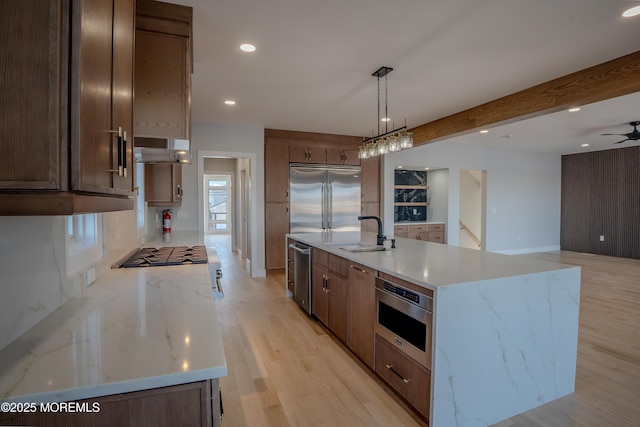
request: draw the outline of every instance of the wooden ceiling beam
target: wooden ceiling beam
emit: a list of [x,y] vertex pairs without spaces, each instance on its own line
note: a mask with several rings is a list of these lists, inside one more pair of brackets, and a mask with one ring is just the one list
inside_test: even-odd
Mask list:
[[414,145],[417,146],[472,132],[482,128],[489,128],[608,99],[640,91],[640,50],[633,53],[520,91],[488,102],[469,109],[413,128]]

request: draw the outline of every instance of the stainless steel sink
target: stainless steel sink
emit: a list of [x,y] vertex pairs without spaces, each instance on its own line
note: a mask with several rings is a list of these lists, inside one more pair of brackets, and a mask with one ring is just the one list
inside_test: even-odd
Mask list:
[[360,252],[367,252],[384,251],[385,247],[381,245],[376,245],[360,243],[355,243],[355,244],[340,246],[339,248],[353,253]]

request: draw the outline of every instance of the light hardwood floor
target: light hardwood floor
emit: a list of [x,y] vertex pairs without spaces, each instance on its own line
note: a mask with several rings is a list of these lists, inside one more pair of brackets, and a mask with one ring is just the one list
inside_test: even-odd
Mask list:
[[[258,279],[251,279],[239,255],[230,251],[228,236],[207,236],[207,242],[217,246],[223,266],[225,299],[216,302],[221,323],[229,374],[221,380],[226,426],[406,426],[425,425],[418,418],[317,323],[304,314],[292,300],[285,297],[283,274],[277,274]],[[563,398],[497,424],[498,427],[560,426],[611,427],[640,426],[640,261],[559,251],[527,255],[582,266],[582,279],[576,392]]]

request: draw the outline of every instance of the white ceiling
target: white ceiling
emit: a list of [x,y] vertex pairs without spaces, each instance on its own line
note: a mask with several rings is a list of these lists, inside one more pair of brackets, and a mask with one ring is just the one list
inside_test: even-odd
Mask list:
[[[398,127],[406,120],[409,127],[414,127],[540,83],[637,51],[640,45],[640,17],[623,18],[619,15],[626,9],[640,3],[626,0],[385,0],[169,0],[194,7],[194,67],[192,97],[193,121],[260,125],[269,128],[366,136],[375,131],[377,120],[377,78],[370,76],[380,65],[395,68],[388,76],[389,92],[389,115]],[[563,153],[580,151],[579,142],[591,142],[589,149],[607,149],[617,138],[597,136],[601,133],[625,133],[632,130],[625,122],[640,120],[639,96],[631,95],[618,100],[584,106],[582,111],[572,115],[561,113],[516,123],[494,130],[486,135],[467,135],[478,143]],[[248,42],[255,44],[258,50],[250,55],[241,51],[238,45]],[[238,103],[231,107],[224,105],[226,98]],[[507,134],[514,135],[510,139],[498,137]]]

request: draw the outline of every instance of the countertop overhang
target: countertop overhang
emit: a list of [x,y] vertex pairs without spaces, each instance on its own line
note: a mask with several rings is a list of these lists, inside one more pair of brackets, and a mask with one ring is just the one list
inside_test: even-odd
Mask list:
[[213,295],[209,269],[205,264],[110,270],[0,352],[0,400],[42,403],[69,401],[186,383],[227,376],[227,367]]
[[323,232],[321,233],[310,233],[288,234],[287,237],[354,261],[377,270],[393,275],[433,290],[441,287],[524,275],[576,267],[554,262],[538,260],[519,255],[507,255],[412,239],[396,237],[396,248],[391,248],[390,240],[384,241],[385,251],[378,251],[354,253],[341,249],[341,246],[360,242],[376,245],[376,234],[369,232]]

